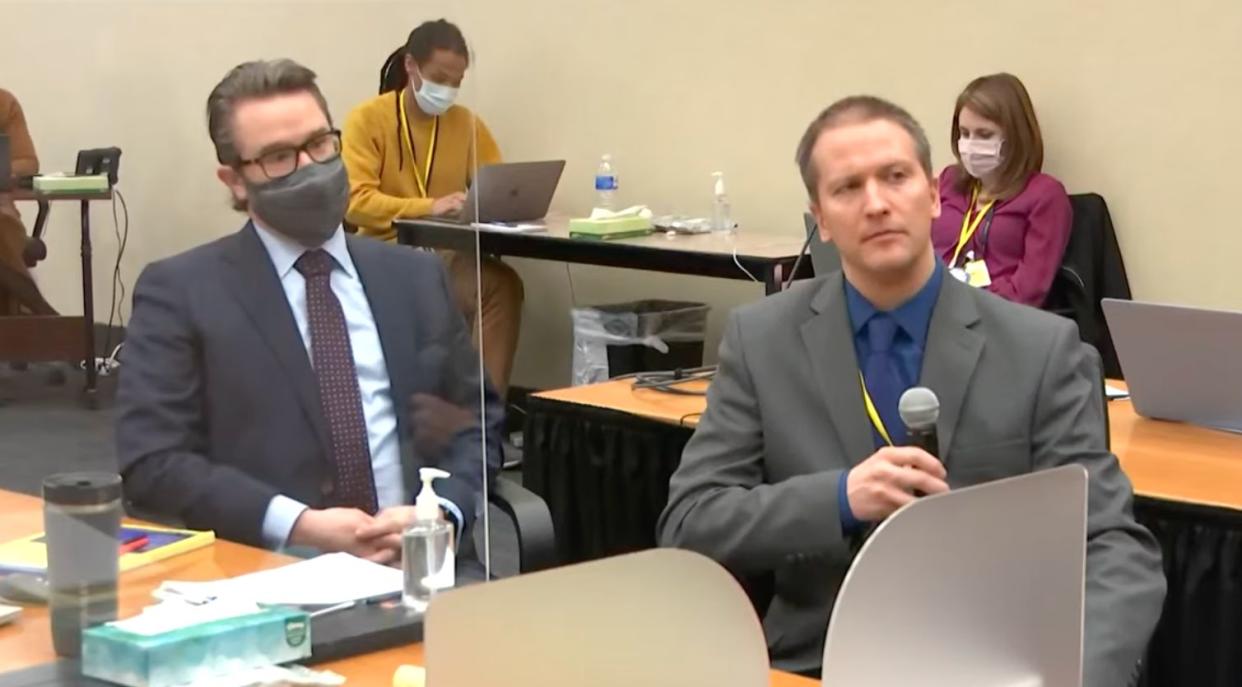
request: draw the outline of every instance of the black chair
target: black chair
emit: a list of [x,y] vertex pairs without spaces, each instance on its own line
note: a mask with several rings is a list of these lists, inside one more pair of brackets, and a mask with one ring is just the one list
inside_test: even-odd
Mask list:
[[1060,267],[1042,308],[1077,322],[1082,340],[1095,346],[1101,356],[1106,377],[1121,378],[1122,374],[1100,302],[1104,298],[1131,299],[1131,293],[1122,257],[1106,202],[1100,195],[1093,193],[1069,195],[1073,213],[1073,221],[1069,241]]
[[36,219],[29,238],[25,242],[22,253],[23,261],[27,268],[34,268],[41,261],[47,258],[47,248],[43,238],[45,232],[47,219],[50,211],[50,203],[46,200],[38,200]]
[[489,502],[508,516],[513,522],[518,545],[519,573],[526,573],[554,567],[558,564],[555,535],[549,509],[543,499],[510,479],[499,476],[489,492]]

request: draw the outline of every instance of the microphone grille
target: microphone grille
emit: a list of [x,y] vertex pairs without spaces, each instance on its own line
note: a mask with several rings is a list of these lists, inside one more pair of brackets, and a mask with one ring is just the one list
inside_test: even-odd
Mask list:
[[912,387],[904,392],[899,400],[898,408],[901,419],[908,428],[919,429],[925,429],[933,427],[937,421],[939,413],[939,401],[934,392],[925,387]]

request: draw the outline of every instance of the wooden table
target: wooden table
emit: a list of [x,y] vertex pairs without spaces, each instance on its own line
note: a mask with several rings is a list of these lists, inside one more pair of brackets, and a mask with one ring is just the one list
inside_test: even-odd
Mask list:
[[[92,246],[89,208],[91,202],[112,200],[112,191],[42,193],[21,188],[5,193],[14,200],[39,203],[39,222],[44,221],[51,202],[78,202],[80,206],[80,246],[83,317],[43,316],[19,317],[0,319],[0,359],[34,362],[57,360],[75,360],[80,355],[85,364],[85,403],[94,408],[97,383],[93,284],[92,267]],[[74,331],[81,331],[80,336],[75,336]]]
[[[168,559],[121,575],[119,587],[119,613],[123,617],[135,614],[152,601],[150,594],[163,580],[205,581],[279,566],[292,560],[286,556],[228,542],[218,542],[212,546]],[[57,660],[51,642],[49,616],[46,607],[26,607],[19,622],[0,628],[0,666],[6,672]],[[43,530],[41,499],[0,490],[0,540],[6,541]]]
[[[119,589],[119,611],[122,618],[134,614],[152,602],[150,592],[166,579],[189,581],[210,580],[276,567],[295,560],[287,556],[225,541],[217,541],[214,545],[122,574]],[[17,623],[0,628],[0,675],[50,662],[57,658],[52,648],[48,613],[45,607],[26,607]],[[389,685],[396,668],[403,664],[421,665],[423,661],[423,646],[416,644],[322,664],[322,668],[331,670],[348,678],[348,684],[374,686]],[[0,490],[0,542],[42,530],[42,503],[37,498]],[[771,685],[783,687],[811,687],[818,682],[772,670]]]
[[[672,394],[655,389],[635,389],[633,380],[625,379],[534,393],[534,398],[618,411],[668,424],[690,427],[695,427],[706,408],[706,397]],[[695,392],[705,392],[708,387],[707,381],[693,381],[678,385],[678,389]]]
[[488,254],[741,280],[751,280],[748,272],[765,285],[765,294],[777,293],[798,264],[794,278],[808,278],[814,275],[809,258],[797,263],[806,237],[773,235],[742,230],[732,235],[715,233],[667,236],[661,232],[638,238],[603,241],[569,237],[567,216],[554,214],[545,219],[546,231],[530,233],[510,233],[432,219],[399,220],[394,223],[399,242],[408,245]]
[[[397,666],[404,664],[423,665],[423,646],[413,645],[325,664],[318,667],[336,672],[347,677],[349,685],[385,686],[390,684]],[[770,687],[819,687],[819,681],[773,670],[770,674]]]
[[1110,432],[1113,451],[1133,483],[1137,496],[1166,501],[1242,512],[1242,435],[1182,423],[1154,420],[1139,416],[1128,399],[1109,402]]
[[[1137,415],[1128,399],[1110,401],[1108,406],[1112,449],[1140,497],[1242,511],[1242,435],[1187,424],[1147,419]],[[537,393],[536,398],[614,410],[669,424],[695,427],[706,406],[706,397],[669,394],[649,389],[633,389],[631,379]],[[681,388],[702,391],[708,386],[703,382],[691,382]],[[1114,381],[1109,384],[1124,388],[1124,384]]]

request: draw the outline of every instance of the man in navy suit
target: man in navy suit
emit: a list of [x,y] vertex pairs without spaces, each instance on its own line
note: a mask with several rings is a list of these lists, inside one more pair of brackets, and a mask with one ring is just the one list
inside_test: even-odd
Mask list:
[[340,156],[340,140],[312,71],[290,60],[245,62],[228,73],[207,99],[208,126],[220,165],[217,174],[249,221],[238,233],[147,266],[136,284],[118,395],[117,445],[127,498],[136,506],[235,541],[278,549],[287,546],[349,552],[384,563],[399,559],[400,533],[410,522],[420,466],[437,466],[453,475],[437,483],[442,513],[462,531],[471,524],[484,479],[493,480],[499,468],[502,409],[490,386],[481,393],[477,350],[454,303],[441,262],[429,254],[345,234],[341,225],[348,200],[348,182]]

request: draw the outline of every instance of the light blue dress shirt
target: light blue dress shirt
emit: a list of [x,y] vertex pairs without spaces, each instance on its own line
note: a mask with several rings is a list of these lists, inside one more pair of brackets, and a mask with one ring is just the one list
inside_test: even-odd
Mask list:
[[[377,504],[380,509],[410,504],[410,495],[405,492],[398,437],[398,424],[387,367],[376,324],[362,283],[348,250],[343,229],[339,228],[322,247],[337,263],[330,277],[330,285],[343,310],[356,369],[376,488]],[[311,357],[311,342],[307,312],[305,279],[295,268],[296,261],[308,249],[288,238],[254,223],[256,233],[267,251],[279,278],[307,353]],[[282,494],[273,498],[266,511],[262,527],[264,542],[272,548],[284,548],[298,518],[309,506]],[[441,498],[441,504],[461,523],[461,512],[455,504]]]

